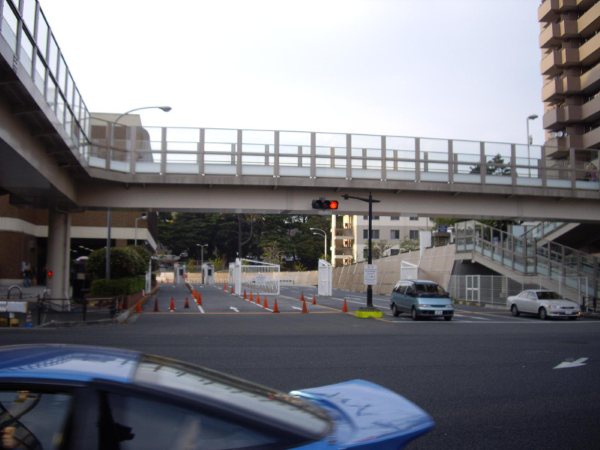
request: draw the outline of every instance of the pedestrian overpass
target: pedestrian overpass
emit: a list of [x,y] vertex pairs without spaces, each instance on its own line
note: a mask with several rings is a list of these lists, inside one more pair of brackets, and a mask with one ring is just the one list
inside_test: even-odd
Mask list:
[[[321,197],[341,200],[343,194],[364,195],[372,191],[378,215],[410,215],[575,221],[600,221],[600,187],[596,175],[585,164],[594,160],[598,168],[598,150],[564,149],[516,144],[365,134],[266,130],[154,127],[134,125],[130,117],[113,116],[113,120],[91,115],[38,3],[33,1],[0,0],[0,193],[9,194],[12,203],[49,209],[49,253],[55,267],[68,267],[69,212],[85,209],[124,208],[128,209],[300,214],[312,213],[311,200]],[[359,200],[340,201],[339,214],[366,214],[366,205]]]

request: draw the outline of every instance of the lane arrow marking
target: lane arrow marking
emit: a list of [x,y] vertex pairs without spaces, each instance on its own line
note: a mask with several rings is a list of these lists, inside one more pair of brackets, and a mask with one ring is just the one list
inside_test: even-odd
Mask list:
[[578,367],[585,366],[588,359],[587,357],[583,357],[576,360],[567,360],[562,362],[558,365],[553,368],[555,369],[573,368]]

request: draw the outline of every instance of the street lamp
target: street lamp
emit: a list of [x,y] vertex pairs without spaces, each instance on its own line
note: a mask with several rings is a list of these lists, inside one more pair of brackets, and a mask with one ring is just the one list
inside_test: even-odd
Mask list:
[[[107,238],[105,260],[105,275],[106,279],[111,279],[110,268],[111,241],[112,216],[110,208],[107,208]],[[169,106],[149,106],[145,107],[141,107],[132,109],[125,112],[119,115],[114,122],[116,125],[120,119],[130,113],[136,111],[146,109],[160,109],[165,112],[169,112],[172,108]]]
[[196,246],[200,247],[201,251],[201,261],[200,265],[201,273],[201,284],[204,285],[204,279],[203,260],[204,248],[208,246],[208,244],[198,244],[197,242]]
[[138,220],[145,220],[147,219],[147,215],[146,214],[142,214],[141,216],[136,218],[135,221],[135,225],[134,242],[134,246],[137,246],[137,234],[138,224]]
[[[358,197],[345,194],[341,196],[346,200],[353,199],[368,202],[368,266],[372,266],[372,219],[373,215],[372,210],[372,204],[381,202],[372,198],[371,192],[369,192],[368,198]],[[372,284],[368,283],[367,286],[367,303],[366,308],[360,308],[359,312],[362,313],[359,317],[381,317],[381,312],[374,308],[373,301]]]
[[327,234],[324,230],[317,228],[312,228],[311,226],[310,230],[313,231],[312,235],[320,235],[324,237],[324,255],[326,261],[327,259]]
[[148,109],[159,109],[165,112],[169,112],[172,108],[169,106],[148,106],[146,107],[141,107],[132,109],[125,112],[119,115],[114,121],[115,124],[119,122],[120,119],[129,114],[136,111]]
[[538,115],[534,114],[528,116],[526,121],[527,137],[527,148],[528,170],[528,175],[529,179],[531,176],[531,172],[530,153],[530,146],[532,142],[532,138],[530,134],[529,127],[529,122],[538,118]]

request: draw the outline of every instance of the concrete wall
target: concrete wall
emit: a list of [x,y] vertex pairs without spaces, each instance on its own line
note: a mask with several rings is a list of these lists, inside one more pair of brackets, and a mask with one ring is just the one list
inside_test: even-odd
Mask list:
[[[394,285],[400,278],[400,267],[402,260],[419,266],[419,278],[435,281],[445,288],[448,286],[454,263],[455,251],[455,245],[444,246],[426,249],[421,258],[418,251],[406,253],[376,260],[372,263],[377,266],[378,274],[378,283],[373,289],[373,293],[386,295],[390,293]],[[356,264],[333,268],[333,288],[357,292],[366,292],[366,287],[363,282],[363,274],[366,261]],[[291,285],[312,286],[317,286],[317,271],[308,271],[304,272],[280,272],[280,279],[283,283]],[[228,271],[223,271],[215,273],[215,282],[219,284],[226,283],[228,279]]]

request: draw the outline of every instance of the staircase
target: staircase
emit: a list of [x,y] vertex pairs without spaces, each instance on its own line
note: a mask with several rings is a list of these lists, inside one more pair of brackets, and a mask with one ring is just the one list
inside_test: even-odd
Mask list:
[[455,224],[457,256],[464,256],[516,281],[526,284],[536,277],[541,277],[541,283],[544,288],[558,291],[564,296],[575,300],[588,302],[593,297],[598,298],[600,290],[600,259],[586,253],[553,242],[546,238],[560,228],[559,226],[537,227],[521,236],[516,236],[476,221],[468,221]]

